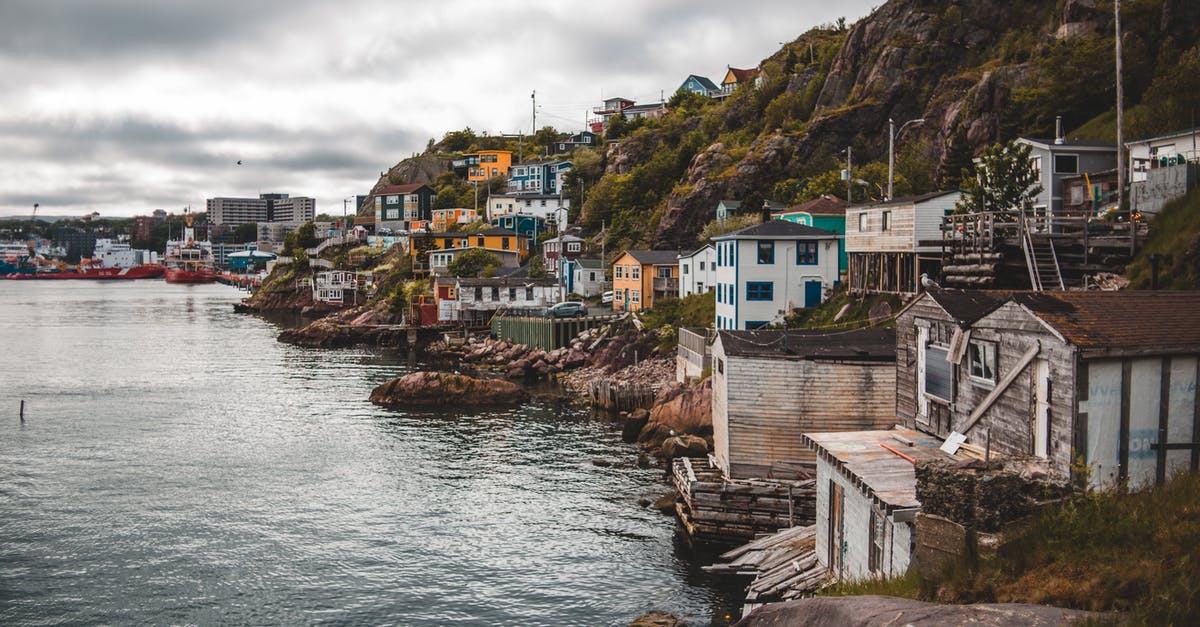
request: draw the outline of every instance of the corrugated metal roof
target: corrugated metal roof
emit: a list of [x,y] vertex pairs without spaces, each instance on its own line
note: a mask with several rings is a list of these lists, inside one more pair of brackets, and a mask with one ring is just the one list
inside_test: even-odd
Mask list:
[[[881,445],[887,446],[916,461],[935,460],[957,460],[957,458],[940,450],[942,440],[912,429],[898,428],[886,430],[828,433],[807,433],[803,435],[806,445],[818,452],[819,457],[835,467],[878,504],[889,511],[921,507],[916,495],[915,463]],[[893,436],[898,436],[912,442],[911,446]]]

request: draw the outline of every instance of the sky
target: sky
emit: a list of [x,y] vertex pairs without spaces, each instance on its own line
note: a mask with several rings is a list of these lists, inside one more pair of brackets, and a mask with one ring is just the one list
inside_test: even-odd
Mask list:
[[425,148],[428,140],[465,127],[490,134],[529,132],[533,125],[531,93],[536,91],[537,125],[577,132],[602,97],[620,96],[648,103],[668,96],[692,73],[720,82],[727,66],[752,67],[810,28],[846,17],[848,24],[864,16],[882,0],[612,0],[601,2],[570,0],[341,0],[337,2],[298,0],[1,0],[0,5],[0,215],[28,215],[37,202],[39,215],[118,217],[204,207],[205,198],[281,193],[315,197],[318,213],[341,214],[345,199],[369,192],[382,171]]

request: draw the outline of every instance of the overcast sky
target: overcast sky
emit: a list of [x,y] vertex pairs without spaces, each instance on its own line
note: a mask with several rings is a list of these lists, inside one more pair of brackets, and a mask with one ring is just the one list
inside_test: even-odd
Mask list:
[[476,1],[344,0],[337,2],[253,0],[162,1],[156,0],[0,0],[0,215],[29,214],[35,201],[44,215],[132,216],[158,208],[176,212],[189,205],[202,211],[205,198],[276,192],[317,197],[317,211],[340,215],[345,197],[367,193],[382,171],[449,131],[466,127],[491,133],[530,131],[532,90],[537,92],[538,127],[550,124],[563,131],[580,131],[586,113],[604,97],[621,96],[644,102],[669,96],[691,72],[720,81],[726,66],[751,67],[808,29],[844,16],[853,23],[882,0],[743,0]]

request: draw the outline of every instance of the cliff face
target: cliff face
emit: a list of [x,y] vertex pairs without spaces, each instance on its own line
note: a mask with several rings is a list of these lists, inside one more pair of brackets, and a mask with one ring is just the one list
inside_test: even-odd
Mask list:
[[[785,91],[788,95],[819,89],[812,115],[798,132],[765,129],[735,163],[725,145],[716,142],[694,158],[677,193],[670,195],[652,243],[656,246],[685,247],[696,243],[696,234],[710,220],[716,203],[723,198],[742,199],[751,194],[770,199],[773,185],[783,178],[811,176],[812,164],[819,159],[828,160],[849,145],[855,146],[855,164],[886,160],[888,118],[898,123],[924,117],[925,123],[908,128],[903,141],[927,144],[931,168],[940,168],[955,141],[966,143],[954,149],[973,154],[1000,138],[1001,113],[1009,106],[1012,91],[1028,86],[1035,76],[1029,63],[997,64],[991,53],[1012,31],[1027,32],[1035,41],[1052,41],[1057,23],[1046,4],[1024,0],[969,2],[941,0],[893,0],[852,26],[825,73],[804,71],[790,76]],[[1095,13],[1070,1],[1064,14],[1082,20],[1095,20]],[[719,176],[733,164],[733,176]]]
[[424,184],[432,186],[441,174],[450,170],[450,160],[435,155],[423,154],[402,160],[393,166],[386,172],[382,172],[380,176],[363,205],[358,208],[358,216],[374,216],[374,196],[383,188],[390,185],[415,184]]

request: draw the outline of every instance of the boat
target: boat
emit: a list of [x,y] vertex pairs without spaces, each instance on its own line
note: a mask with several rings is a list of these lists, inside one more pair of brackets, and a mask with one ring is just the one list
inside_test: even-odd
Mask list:
[[28,274],[35,271],[34,265],[29,262],[30,256],[30,250],[27,244],[15,242],[0,242],[0,276],[6,276],[10,274]]
[[84,267],[76,269],[59,269],[48,271],[24,271],[20,270],[4,274],[2,278],[21,280],[64,280],[79,279],[102,280],[126,280],[159,278],[164,276],[164,267],[156,264],[148,264],[129,268],[111,267]]
[[192,224],[194,217],[189,213],[184,213],[185,226],[182,240],[169,242],[164,257],[165,266],[164,279],[167,283],[180,284],[203,284],[216,282],[217,275],[210,242],[196,242]]

